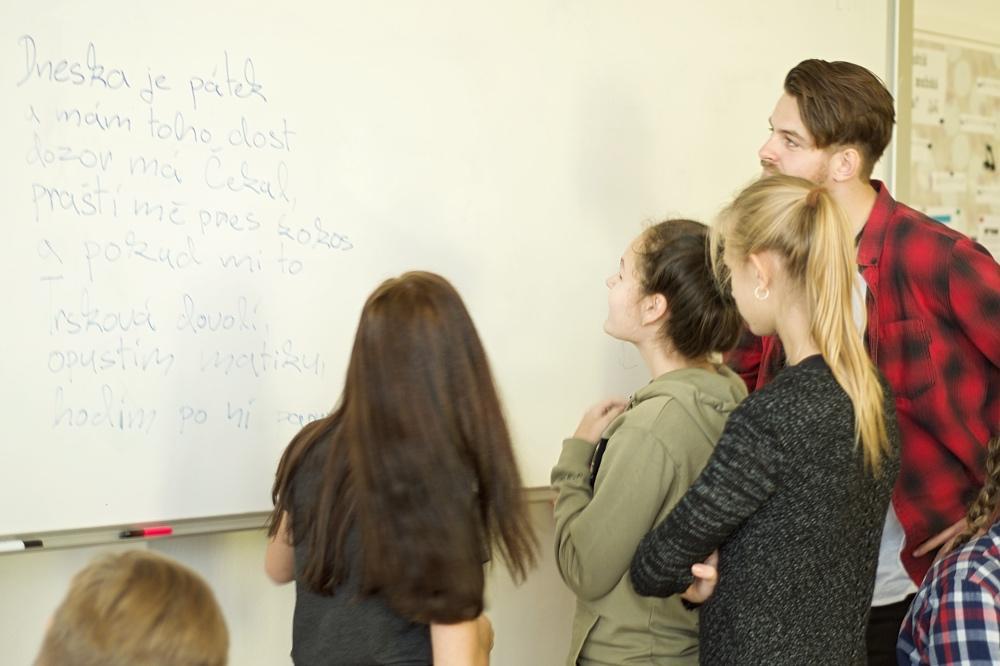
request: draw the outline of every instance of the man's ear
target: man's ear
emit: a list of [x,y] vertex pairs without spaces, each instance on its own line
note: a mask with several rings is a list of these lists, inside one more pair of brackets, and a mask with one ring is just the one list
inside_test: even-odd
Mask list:
[[847,182],[852,180],[858,178],[864,164],[864,159],[859,149],[853,146],[846,146],[839,149],[832,154],[829,165],[829,177],[835,182]]

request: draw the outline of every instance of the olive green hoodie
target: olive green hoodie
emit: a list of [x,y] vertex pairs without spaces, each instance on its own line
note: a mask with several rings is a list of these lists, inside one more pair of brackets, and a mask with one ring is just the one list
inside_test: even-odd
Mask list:
[[684,608],[678,595],[666,599],[640,597],[631,586],[627,569],[642,537],[665,518],[700,473],[714,449],[728,416],[747,392],[741,379],[721,364],[713,370],[686,368],[665,373],[632,395],[625,412],[612,422],[603,435],[608,441],[592,490],[589,479],[596,444],[573,438],[564,441],[561,456],[550,477],[558,494],[555,506],[555,535],[556,557],[561,576],[578,597],[568,664],[625,666],[635,664],[698,664],[698,613]]

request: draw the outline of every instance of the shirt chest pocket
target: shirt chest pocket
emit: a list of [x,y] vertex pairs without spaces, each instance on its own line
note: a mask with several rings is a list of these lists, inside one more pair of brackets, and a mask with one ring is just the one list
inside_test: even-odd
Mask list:
[[894,322],[886,325],[882,328],[878,346],[878,366],[888,381],[896,396],[912,400],[919,397],[936,383],[936,374],[931,358],[930,350],[931,336],[921,320],[912,319]]

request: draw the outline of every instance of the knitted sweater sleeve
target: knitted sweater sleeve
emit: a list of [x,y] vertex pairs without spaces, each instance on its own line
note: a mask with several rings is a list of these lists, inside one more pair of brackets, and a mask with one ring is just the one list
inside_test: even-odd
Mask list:
[[632,560],[630,571],[631,581],[636,591],[643,596],[665,597],[683,592],[694,580],[690,570],[692,565],[703,561],[770,497],[776,487],[778,473],[782,466],[776,438],[751,412],[751,404],[745,403],[731,415],[713,454],[704,470],[667,518],[643,538]]

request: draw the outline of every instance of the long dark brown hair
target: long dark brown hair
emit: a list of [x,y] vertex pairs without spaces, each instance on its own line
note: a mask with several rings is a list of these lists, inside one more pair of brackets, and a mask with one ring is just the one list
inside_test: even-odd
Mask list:
[[709,228],[700,222],[684,219],[670,219],[649,227],[643,235],[638,253],[638,273],[645,294],[659,293],[666,298],[670,312],[662,327],[662,334],[680,354],[690,359],[700,359],[714,352],[727,352],[735,346],[741,331],[741,317],[731,294],[720,286],[713,273],[710,258],[710,239]]
[[[369,297],[362,312],[339,406],[328,416],[306,426],[291,442],[280,460],[272,493],[273,506],[268,535],[276,536],[282,515],[290,515],[294,543],[305,544],[307,553],[298,580],[321,594],[332,594],[346,578],[350,563],[346,548],[348,534],[356,528],[361,543],[360,574],[362,594],[379,594],[400,615],[421,622],[453,622],[476,617],[483,609],[484,559],[498,551],[515,579],[523,579],[534,558],[536,541],[528,522],[521,483],[509,435],[483,346],[459,294],[446,279],[432,273],[412,272],[383,282]],[[294,477],[313,446],[328,439],[329,443],[315,496],[295,498],[296,514],[292,515]]]

